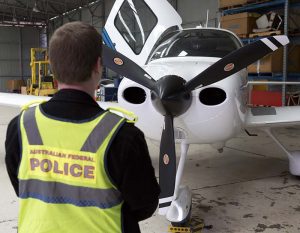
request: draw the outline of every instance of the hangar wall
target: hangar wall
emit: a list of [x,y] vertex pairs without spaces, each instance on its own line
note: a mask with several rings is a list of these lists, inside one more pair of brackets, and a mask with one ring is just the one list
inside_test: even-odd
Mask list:
[[177,3],[177,11],[182,18],[183,22],[183,27],[186,28],[199,26],[200,24],[203,26],[206,24],[207,12],[209,9],[208,26],[214,27],[218,26],[218,2],[217,0],[211,1],[186,0],[182,1],[183,0],[178,0]]
[[40,39],[41,29],[30,27],[20,28],[22,27],[5,27],[1,26],[0,29],[0,91],[7,91],[6,84],[7,80],[26,79],[31,76],[30,67],[30,48],[35,47],[40,47]]

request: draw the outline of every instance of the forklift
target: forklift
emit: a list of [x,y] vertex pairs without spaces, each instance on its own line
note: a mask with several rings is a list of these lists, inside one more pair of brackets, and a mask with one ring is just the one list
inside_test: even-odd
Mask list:
[[31,68],[31,77],[32,78],[27,81],[27,86],[26,90],[28,95],[45,96],[50,96],[54,95],[57,91],[57,83],[50,69],[50,63],[48,57],[48,52],[46,48],[31,48],[31,60],[30,64]]

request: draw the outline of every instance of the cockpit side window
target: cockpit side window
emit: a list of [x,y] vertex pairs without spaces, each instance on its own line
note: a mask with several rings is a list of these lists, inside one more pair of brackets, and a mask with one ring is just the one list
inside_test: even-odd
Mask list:
[[115,19],[114,23],[117,29],[122,36],[129,45],[135,54],[140,54],[141,51],[146,42],[146,41],[154,27],[156,26],[158,20],[155,15],[146,3],[142,0],[126,0],[122,5]]
[[225,56],[235,50],[241,47],[239,40],[230,33],[225,31],[210,29],[195,29],[191,30],[184,30],[176,34],[168,40],[157,46],[154,51],[150,58],[150,61],[161,58],[168,57],[187,57],[191,56],[202,57],[216,57],[221,58]]

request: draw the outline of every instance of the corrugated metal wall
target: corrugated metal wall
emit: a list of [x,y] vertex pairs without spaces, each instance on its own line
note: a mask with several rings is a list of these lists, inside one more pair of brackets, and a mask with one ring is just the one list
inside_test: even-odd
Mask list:
[[36,28],[29,27],[24,28],[16,27],[0,27],[0,91],[7,91],[6,86],[7,80],[25,79],[29,78],[31,74],[30,69],[30,48],[40,46],[40,29]]

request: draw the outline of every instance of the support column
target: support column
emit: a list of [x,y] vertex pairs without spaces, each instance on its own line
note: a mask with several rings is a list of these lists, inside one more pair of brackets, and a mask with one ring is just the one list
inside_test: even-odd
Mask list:
[[[288,69],[287,71],[288,53],[288,45],[285,45],[283,49],[283,80],[281,81],[285,82],[287,81]],[[284,12],[284,33],[287,37],[288,35],[288,27],[289,9],[289,0],[287,0],[285,1]],[[285,106],[286,98],[286,84],[282,85],[282,106]]]

